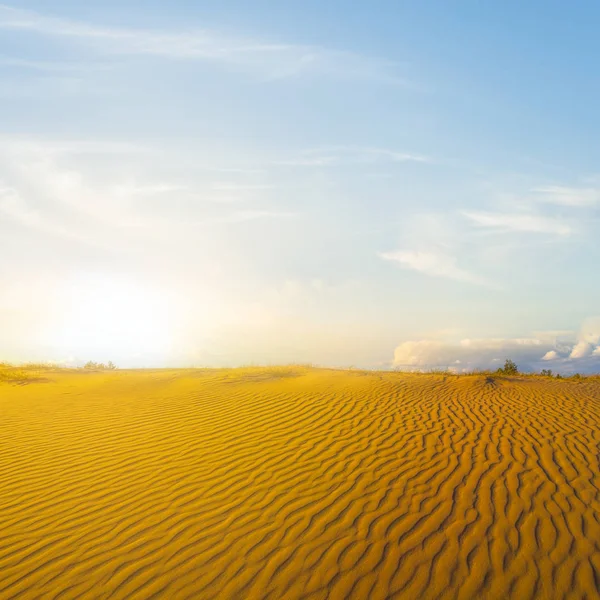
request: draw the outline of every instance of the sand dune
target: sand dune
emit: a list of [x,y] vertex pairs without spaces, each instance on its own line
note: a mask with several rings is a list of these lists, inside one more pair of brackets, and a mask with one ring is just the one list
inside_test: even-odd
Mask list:
[[515,379],[350,372],[296,368],[258,369],[48,374],[49,381],[20,385],[0,384],[0,598],[202,598],[411,598],[600,598],[600,382],[527,378]]

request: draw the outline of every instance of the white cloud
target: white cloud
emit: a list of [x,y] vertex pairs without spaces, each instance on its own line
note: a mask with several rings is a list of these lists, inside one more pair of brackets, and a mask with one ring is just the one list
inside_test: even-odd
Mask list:
[[314,157],[301,157],[292,159],[276,161],[275,164],[278,165],[296,167],[319,167],[332,166],[340,164],[340,159],[336,156],[318,156]]
[[150,148],[142,145],[129,142],[101,140],[67,139],[45,139],[33,137],[0,135],[0,152],[5,152],[10,154],[40,152],[56,157],[67,155],[111,155],[139,153],[148,153]]
[[[565,339],[565,332],[559,331],[557,336],[542,333],[531,337],[517,338],[501,338],[465,339],[459,341],[428,339],[406,341],[397,346],[394,353],[393,365],[398,368],[408,370],[426,370],[434,368],[441,368],[457,371],[470,371],[478,369],[497,369],[508,358],[514,360],[523,372],[538,371],[545,367],[544,363],[551,361],[554,370],[566,374],[575,372],[588,373],[600,373],[600,346],[586,340]],[[585,336],[590,329],[590,323],[599,323],[597,318],[587,319],[578,337]]]
[[280,43],[273,43],[229,36],[209,30],[161,31],[98,26],[62,18],[50,17],[36,12],[0,5],[0,28],[72,39],[109,54],[124,55],[144,55],[180,60],[199,60],[225,63],[257,71],[270,79],[291,77],[307,73],[317,73],[338,78],[367,79],[387,83],[407,85],[405,81],[395,75],[391,63],[353,53],[314,46]]
[[0,211],[9,217],[29,227],[40,228],[45,225],[37,212],[27,207],[24,203],[15,189],[10,187],[0,187]]
[[87,73],[91,70],[106,70],[110,68],[108,65],[93,65],[89,63],[78,63],[42,61],[28,60],[17,58],[2,56],[0,58],[0,66],[17,68],[50,73]]
[[52,206],[55,213],[58,208],[69,213],[75,213],[99,221],[107,221],[114,222],[117,215],[123,212],[120,199],[108,194],[104,190],[88,185],[82,172],[72,166],[66,166],[59,156],[44,145],[30,142],[2,148],[0,168],[13,182],[13,186],[18,188],[23,203],[27,202],[39,205]]
[[43,211],[31,207],[14,188],[6,187],[0,187],[0,215],[4,215],[14,223],[17,223],[25,228],[70,240],[86,245],[95,246],[99,244],[90,236],[86,235],[75,228],[70,229]]
[[119,184],[113,188],[115,193],[121,197],[134,196],[151,196],[175,192],[182,192],[189,191],[188,187],[184,185],[178,184],[160,183],[148,185],[140,185],[133,182],[127,182],[129,183]]
[[324,154],[326,156],[333,154],[343,158],[339,159],[346,162],[365,163],[377,162],[383,160],[394,162],[405,162],[409,161],[418,162],[432,162],[429,158],[423,155],[396,151],[386,148],[382,148],[367,146],[359,146],[336,145],[306,150],[304,154],[310,156],[319,156]]
[[547,186],[543,187],[537,187],[532,190],[537,196],[538,200],[549,203],[566,206],[579,207],[592,207],[600,204],[600,190],[593,188],[583,188],[560,186]]
[[392,261],[397,263],[404,268],[418,271],[430,276],[446,278],[477,285],[493,287],[488,281],[459,267],[456,263],[456,259],[453,257],[438,251],[409,251],[399,250],[397,251],[380,253],[379,255],[382,259]]
[[275,164],[287,166],[310,167],[324,167],[344,165],[366,165],[380,163],[403,163],[407,162],[426,163],[433,162],[427,156],[384,148],[380,148],[365,146],[345,146],[327,146],[305,150],[297,157],[285,160],[279,160]]
[[[271,208],[267,198],[259,195],[271,186],[219,182],[215,185],[196,176],[194,184],[157,180],[152,172],[158,158],[148,151],[139,156],[136,148],[109,142],[46,141],[0,138],[0,214],[28,229],[90,245],[116,249],[120,243],[131,244],[134,228],[140,236],[139,241],[158,235],[175,240],[178,229],[201,224],[222,224],[253,221],[260,219],[288,219],[299,215],[295,212]],[[117,153],[118,160],[111,159],[108,172],[99,172],[95,160],[86,161],[87,154]],[[243,206],[224,202],[220,192],[234,193]],[[120,228],[127,228],[127,232],[118,237]],[[130,161],[135,177],[128,174]],[[178,210],[179,203],[186,208],[184,212]]]
[[92,93],[113,93],[111,89],[107,88],[101,89],[97,86],[88,85],[84,72],[78,75],[65,73],[45,76],[27,78],[19,77],[9,77],[3,76],[0,80],[0,98],[14,99],[51,96],[64,97],[86,95]]
[[268,184],[244,184],[233,182],[216,182],[211,185],[212,189],[220,191],[260,191],[270,189],[272,189],[276,186]]
[[502,365],[505,359],[510,358],[518,362],[529,362],[538,360],[541,353],[548,348],[540,340],[533,338],[505,339],[500,338],[489,339],[465,339],[455,343],[426,340],[408,341],[401,344],[395,349],[393,363],[396,367],[412,369],[445,368],[450,367],[455,368],[456,363],[460,360],[461,370],[467,371],[478,368],[497,368]]
[[284,219],[295,218],[299,216],[298,213],[292,212],[265,210],[242,210],[236,211],[222,217],[214,219],[217,222],[240,222],[266,218],[269,219]]
[[568,358],[583,358],[589,356],[591,356],[594,349],[590,343],[583,341],[579,341],[573,348]]
[[572,228],[561,220],[533,214],[505,213],[466,211],[462,213],[477,226],[482,228],[486,228],[500,232],[520,232],[547,233],[561,235],[568,235],[572,233]]
[[600,344],[600,317],[591,317],[586,319],[582,325],[579,335],[580,341],[583,341],[593,345],[597,345]]

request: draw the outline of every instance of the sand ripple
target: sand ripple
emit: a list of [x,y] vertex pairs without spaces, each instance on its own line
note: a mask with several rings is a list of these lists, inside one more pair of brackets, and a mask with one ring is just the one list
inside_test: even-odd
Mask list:
[[510,380],[480,376],[408,375],[283,368],[267,369],[51,374],[49,383],[0,387],[0,598],[194,598],[373,598],[600,598],[600,383],[527,378]]

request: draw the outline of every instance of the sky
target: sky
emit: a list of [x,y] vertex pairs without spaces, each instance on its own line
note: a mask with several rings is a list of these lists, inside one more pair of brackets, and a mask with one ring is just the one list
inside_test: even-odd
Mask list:
[[23,0],[0,9],[0,361],[113,362],[122,367],[246,365],[298,362],[341,367],[465,370],[496,367],[509,357],[525,370],[549,368],[563,373],[600,371],[600,116],[599,39],[600,8],[596,2],[369,2],[305,2],[153,0]]

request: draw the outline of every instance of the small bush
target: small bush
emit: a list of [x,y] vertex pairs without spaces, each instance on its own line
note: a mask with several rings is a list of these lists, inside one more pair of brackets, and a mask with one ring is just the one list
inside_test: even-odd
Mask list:
[[498,369],[497,373],[504,375],[516,375],[519,373],[518,368],[515,362],[510,359],[506,359],[504,367]]

